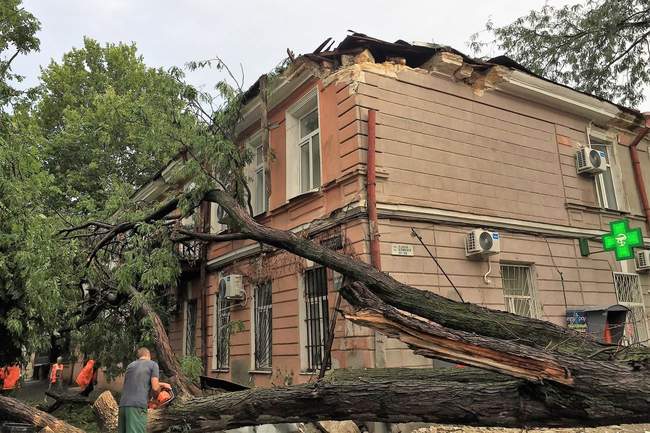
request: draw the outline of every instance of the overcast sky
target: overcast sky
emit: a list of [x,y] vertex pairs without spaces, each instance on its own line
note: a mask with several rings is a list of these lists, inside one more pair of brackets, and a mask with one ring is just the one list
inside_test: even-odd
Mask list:
[[[286,56],[286,49],[290,48],[297,54],[313,51],[325,38],[331,36],[338,42],[344,38],[348,29],[386,40],[427,41],[450,45],[461,51],[469,53],[467,43],[472,33],[483,29],[486,21],[491,18],[496,24],[505,24],[544,4],[545,0],[463,0],[451,1],[429,0],[332,0],[326,1],[196,0],[24,0],[24,7],[34,14],[42,23],[40,52],[17,59],[14,71],[27,76],[26,85],[36,84],[40,66],[47,65],[51,59],[59,60],[64,52],[82,45],[84,35],[102,42],[135,42],[146,63],[151,66],[183,66],[187,61],[209,58],[217,55],[237,70],[242,63],[248,86],[262,73],[269,71]],[[212,72],[193,73],[188,79],[197,86],[210,86],[218,80]],[[569,0],[547,0],[552,6],[574,2]]]

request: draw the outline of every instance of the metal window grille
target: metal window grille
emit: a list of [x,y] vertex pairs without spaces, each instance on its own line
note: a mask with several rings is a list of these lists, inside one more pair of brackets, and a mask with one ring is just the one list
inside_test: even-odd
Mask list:
[[308,270],[304,274],[305,282],[304,288],[305,306],[306,343],[307,365],[307,371],[315,371],[321,368],[325,345],[328,334],[329,324],[328,299],[327,292],[327,279],[326,268],[322,267]]
[[186,312],[186,320],[185,351],[185,356],[195,355],[196,326],[197,300],[191,300],[187,301]]
[[254,351],[255,363],[255,368],[261,370],[266,369],[270,369],[272,364],[271,358],[272,354],[272,287],[270,281],[257,286],[255,290],[254,304],[254,317],[255,333],[254,337],[255,347]]
[[532,276],[532,270],[530,266],[524,265],[502,264],[501,269],[502,283],[504,294],[504,298],[507,311],[519,315],[535,318],[539,318],[539,308],[536,297],[536,292]]
[[647,345],[650,334],[648,327],[645,305],[641,288],[639,275],[632,273],[623,273],[613,272],[614,284],[618,303],[629,309],[626,326],[624,332],[625,337],[632,343],[641,343]]
[[221,290],[217,296],[216,309],[216,320],[215,345],[215,368],[220,369],[229,369],[229,362],[230,316],[230,303],[226,298],[225,290]]

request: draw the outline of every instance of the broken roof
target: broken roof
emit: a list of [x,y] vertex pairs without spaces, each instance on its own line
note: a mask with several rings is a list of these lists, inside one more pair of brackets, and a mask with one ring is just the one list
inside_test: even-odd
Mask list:
[[[449,46],[432,43],[411,43],[401,40],[390,42],[368,36],[364,34],[351,31],[337,47],[333,48],[334,42],[332,38],[328,38],[311,53],[304,54],[303,57],[318,62],[330,62],[336,70],[341,64],[341,56],[347,54],[352,55],[360,53],[366,49],[370,51],[376,62],[380,63],[395,58],[403,58],[407,66],[414,68],[420,67],[438,52],[449,52],[461,56],[465,62],[470,64],[477,70],[488,69],[493,66],[501,66],[520,71],[548,82],[583,94],[611,104],[624,111],[642,119],[642,113],[637,110],[618,104],[601,97],[575,89],[542,76],[533,72],[509,57],[504,55],[498,56],[488,60],[475,59]],[[249,101],[257,96],[259,92],[259,78],[245,93],[244,100]]]

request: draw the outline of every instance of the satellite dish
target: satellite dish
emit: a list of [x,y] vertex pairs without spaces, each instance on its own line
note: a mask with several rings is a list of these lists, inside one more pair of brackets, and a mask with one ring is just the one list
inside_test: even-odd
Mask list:
[[493,245],[493,241],[492,237],[490,233],[486,231],[485,231],[480,234],[479,239],[479,244],[483,251],[484,250],[489,250],[491,249]]

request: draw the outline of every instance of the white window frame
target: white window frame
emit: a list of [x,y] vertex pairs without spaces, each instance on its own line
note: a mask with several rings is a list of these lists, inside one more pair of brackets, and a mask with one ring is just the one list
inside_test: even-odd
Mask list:
[[599,207],[606,209],[618,211],[626,211],[628,207],[622,184],[622,176],[618,167],[616,151],[617,146],[615,140],[605,134],[591,130],[587,136],[590,147],[597,146],[601,146],[605,148],[607,154],[606,165],[611,177],[614,190],[615,206],[608,202],[605,185],[604,177],[602,173],[596,174],[594,177],[595,186]]
[[[320,164],[321,155],[320,146],[320,122],[318,106],[298,119],[299,140],[298,145],[298,172],[302,177],[302,160],[301,156],[303,147],[307,146],[308,151],[309,171],[309,179],[308,186],[304,191],[302,188],[302,179],[299,177],[299,189],[300,193],[305,193],[317,190],[320,188],[320,181],[318,185],[316,185],[314,180],[315,170],[319,169],[319,179],[321,174],[322,174]],[[318,128],[303,136],[300,126],[303,119],[313,114],[315,111],[316,113],[319,124]],[[314,167],[313,142],[312,144],[313,139],[317,134],[319,137],[319,141],[318,145],[319,149],[319,167]]]
[[[301,98],[301,99],[286,111],[286,120],[285,124],[286,130],[286,182],[287,200],[291,199],[298,196],[319,190],[322,184],[322,166],[323,162],[322,149],[322,142],[319,94],[317,87],[315,87]],[[307,189],[302,190],[301,179],[301,156],[300,151],[303,145],[308,145],[310,166],[309,175],[309,184]],[[314,112],[316,110],[318,121],[318,128],[303,137],[300,130],[300,121]],[[319,165],[314,164],[314,159],[313,148],[311,145],[313,137],[318,134],[319,136],[318,144],[319,158]],[[320,180],[316,185],[314,178],[317,169]],[[306,108],[313,104],[315,105],[312,109]]]
[[[253,151],[253,157],[251,163],[246,167],[247,174],[250,179],[249,188],[251,191],[251,200],[254,216],[261,215],[267,211],[269,197],[267,195],[265,170],[266,166],[266,156],[264,153],[263,144],[261,140],[262,131],[258,131],[247,140],[247,146]],[[259,186],[257,180],[257,176],[261,173],[262,175],[262,184],[261,184],[263,200],[261,204],[257,202],[257,190]],[[257,151],[261,149],[262,153],[262,159],[261,163],[257,161]],[[260,144],[254,144],[259,140]]]
[[[504,303],[507,311],[516,314],[515,301],[518,300],[528,300],[528,307],[531,314],[530,318],[541,319],[541,310],[538,299],[538,295],[535,282],[535,274],[533,264],[504,262],[505,263],[500,263],[501,281],[504,299]],[[504,281],[503,268],[505,267],[516,268],[527,271],[528,286],[529,295],[517,295],[507,294]]]

